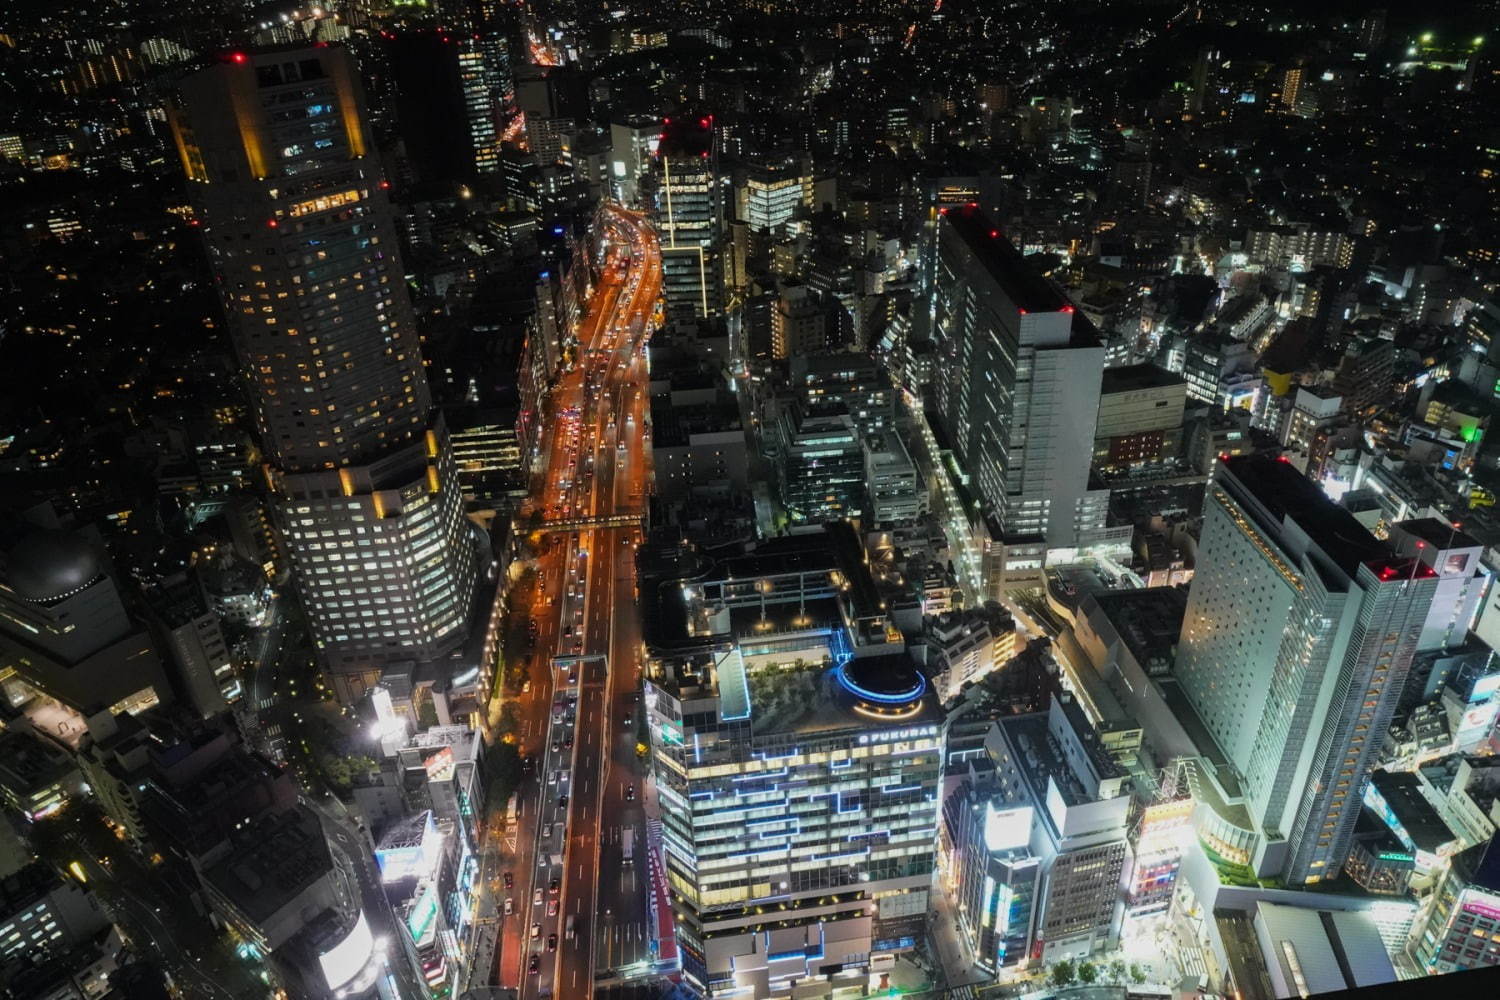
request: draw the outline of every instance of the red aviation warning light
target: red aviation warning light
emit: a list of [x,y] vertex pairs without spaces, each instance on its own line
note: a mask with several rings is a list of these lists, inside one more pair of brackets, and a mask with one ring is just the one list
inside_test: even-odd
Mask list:
[[246,54],[242,52],[233,52],[230,57],[231,61],[237,64],[243,64],[247,62],[248,58]]

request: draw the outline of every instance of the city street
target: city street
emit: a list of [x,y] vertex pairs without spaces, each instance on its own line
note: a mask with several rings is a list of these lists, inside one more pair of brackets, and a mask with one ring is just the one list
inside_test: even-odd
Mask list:
[[[360,893],[360,903],[375,939],[393,943],[399,940],[400,926],[384,891],[370,845],[365,835],[346,819],[336,814],[334,810],[342,808],[342,802],[325,808],[309,800],[323,825],[330,845],[344,857],[346,868],[354,874]],[[397,978],[402,996],[417,998],[427,996],[426,987],[418,983],[410,964],[398,951],[389,958],[388,968]]]
[[[648,455],[645,339],[660,296],[661,266],[656,239],[640,215],[612,206],[606,209],[607,254],[580,330],[575,363],[552,390],[544,439],[548,449],[534,503],[548,524],[537,563],[538,582],[531,614],[537,626],[528,690],[518,698],[517,748],[535,764],[518,794],[518,815],[496,848],[514,884],[503,890],[494,981],[518,988],[522,997],[591,996],[595,971],[639,963],[648,956],[646,908],[639,873],[622,859],[626,837],[637,854],[644,846],[644,819],[636,795],[634,692],[638,689],[640,636],[635,606],[634,555],[651,474]],[[513,913],[502,913],[506,897]]]

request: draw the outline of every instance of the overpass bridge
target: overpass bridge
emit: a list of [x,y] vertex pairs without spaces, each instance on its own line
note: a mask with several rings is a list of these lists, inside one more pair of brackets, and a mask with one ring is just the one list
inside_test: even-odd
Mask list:
[[538,530],[544,533],[574,531],[616,527],[643,527],[645,514],[639,513],[590,517],[560,518],[543,520]]

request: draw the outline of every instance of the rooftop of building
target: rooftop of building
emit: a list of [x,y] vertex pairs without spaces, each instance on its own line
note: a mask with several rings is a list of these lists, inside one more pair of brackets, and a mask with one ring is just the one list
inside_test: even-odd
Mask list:
[[1107,395],[1173,386],[1185,386],[1185,378],[1149,362],[1130,365],[1107,368],[1102,371],[1101,395]]
[[741,424],[738,408],[730,401],[725,400],[693,405],[674,405],[667,396],[652,396],[650,403],[652,446],[658,448],[687,447],[694,435],[719,433],[740,430]]
[[1500,892],[1500,833],[1496,833],[1489,841],[1473,846],[1455,855],[1452,860],[1453,874],[1463,882],[1493,892]]
[[1290,948],[1298,955],[1300,971],[1305,977],[1306,990],[1318,994],[1395,982],[1396,974],[1374,921],[1365,913],[1284,905],[1262,901],[1256,905],[1256,914],[1264,927],[1272,948],[1279,952]]
[[1467,384],[1455,379],[1451,379],[1436,385],[1430,401],[1470,415],[1481,416],[1490,414],[1495,408],[1493,402]]
[[1071,347],[1097,346],[1100,342],[1097,331],[1082,313],[1077,311],[1059,289],[1032,268],[1021,253],[1001,232],[997,224],[974,204],[943,210],[944,220],[1016,306],[1024,312],[1065,312],[1073,315]]
[[252,823],[237,840],[234,848],[224,860],[204,872],[204,878],[233,903],[251,921],[259,923],[269,918],[332,869],[333,859],[320,821],[310,809],[297,807],[278,814],[270,814]]
[[13,544],[3,559],[4,583],[16,596],[25,601],[44,604],[53,602],[84,588],[104,574],[100,557],[87,540],[77,533],[59,529],[38,529],[26,533]]
[[1487,776],[1492,774],[1500,776],[1500,761],[1491,756],[1483,756],[1454,753],[1418,765],[1418,773],[1435,789],[1445,795],[1449,793],[1464,764],[1470,765],[1470,785],[1481,784],[1474,780],[1476,774]]
[[1395,854],[1408,857],[1405,846],[1376,813],[1366,806],[1362,806],[1356,824],[1353,836],[1355,840],[1363,845],[1371,853],[1376,855]]
[[1039,803],[1046,803],[1049,778],[1055,781],[1065,804],[1072,805],[1086,800],[1086,789],[1073,773],[1056,742],[1049,732],[1047,713],[1041,712],[1001,719],[999,724],[1023,762],[1019,769],[1030,787],[1033,801]]
[[1440,551],[1462,548],[1478,548],[1482,546],[1481,542],[1465,532],[1456,523],[1441,520],[1431,517],[1424,517],[1397,522],[1393,527],[1425,543]]
[[0,879],[0,919],[5,919],[30,906],[43,896],[65,885],[64,881],[47,862],[35,861]]
[[709,159],[714,145],[713,117],[706,115],[684,114],[666,116],[662,121],[662,129],[657,154],[664,157]]
[[1371,777],[1371,784],[1387,804],[1417,849],[1433,853],[1456,839],[1452,831],[1422,793],[1417,775],[1376,770]]
[[1061,708],[1068,726],[1079,736],[1090,765],[1100,779],[1121,777],[1123,773],[1103,749],[1095,732],[1074,699],[1064,704],[1059,693],[1054,693],[1052,705],[1047,711],[1003,718],[998,721],[1007,741],[1019,756],[1018,769],[1030,787],[1033,802],[1047,803],[1049,781],[1055,784],[1065,805],[1073,806],[1093,801],[1086,786],[1069,763],[1063,748],[1051,731],[1051,707]]
[[726,721],[747,717],[756,736],[784,734],[828,734],[853,730],[872,730],[941,723],[943,715],[929,684],[904,649],[888,653],[862,656],[842,663],[843,658],[815,659],[800,667],[755,666],[748,661],[765,657],[742,657],[737,651],[720,662],[718,680],[721,714]]
[[24,794],[51,784],[74,770],[73,758],[59,747],[43,738],[25,732],[12,730],[0,733],[0,784]]
[[394,851],[421,846],[427,838],[433,815],[432,810],[424,810],[400,820],[389,826],[381,836],[377,849],[381,851]]
[[1315,484],[1288,462],[1261,454],[1228,457],[1222,460],[1221,471],[1231,476],[1271,514],[1278,530],[1285,519],[1293,520],[1348,576],[1354,576],[1360,564],[1388,560],[1392,554],[1389,546],[1377,539],[1346,509],[1337,505]]
[[201,591],[192,578],[186,574],[179,573],[165,579],[146,590],[146,598],[152,610],[168,628],[176,629],[206,614],[208,610]]
[[1118,633],[1135,658],[1143,667],[1156,657],[1170,659],[1179,640],[1186,607],[1186,592],[1176,587],[1154,587],[1156,588],[1111,590],[1094,593],[1085,598],[1082,606],[1085,612],[1090,601],[1094,602]]

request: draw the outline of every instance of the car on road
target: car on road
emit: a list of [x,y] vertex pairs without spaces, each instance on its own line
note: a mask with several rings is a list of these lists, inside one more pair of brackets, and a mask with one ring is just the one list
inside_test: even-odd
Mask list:
[[567,808],[569,797],[565,794],[558,797],[558,808],[563,809]]
[[551,933],[547,939],[547,950],[554,953],[557,949],[557,937],[556,933]]
[[543,890],[540,888],[536,888],[533,894],[533,906],[541,905],[543,898]]
[[558,911],[558,901],[554,899],[555,900],[549,900],[547,911],[547,915],[550,917],[556,916]]
[[549,823],[544,825],[542,829],[542,836],[544,839],[550,837],[552,833],[552,824]]
[[627,786],[625,794],[626,801],[634,801],[635,797],[635,789],[634,784]]
[[539,922],[533,922],[531,929],[531,939],[539,939],[541,935],[541,927]]
[[571,750],[573,747],[573,739],[571,735],[568,735],[564,740],[564,745],[565,749]]
[[510,870],[503,873],[503,883],[505,888],[509,889],[513,888],[513,874]]
[[540,959],[538,954],[532,954],[528,963],[528,972],[531,974],[537,974],[539,971],[539,967]]
[[549,893],[555,895],[559,892],[560,886],[560,880],[558,877],[554,876],[549,883],[548,889]]
[[504,913],[507,915],[511,915],[514,911],[513,897],[506,897],[504,901]]

